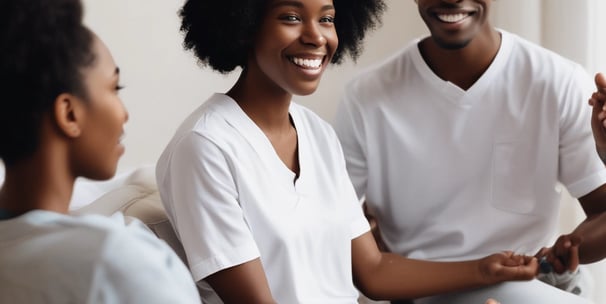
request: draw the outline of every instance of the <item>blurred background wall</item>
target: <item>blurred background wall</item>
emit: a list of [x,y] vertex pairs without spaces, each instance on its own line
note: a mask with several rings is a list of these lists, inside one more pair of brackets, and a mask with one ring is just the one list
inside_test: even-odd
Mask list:
[[[177,13],[184,0],[84,0],[86,11],[86,22],[108,45],[121,69],[122,83],[127,87],[121,94],[131,116],[126,128],[126,152],[120,163],[121,170],[155,162],[167,142],[182,119],[214,92],[225,92],[235,82],[238,72],[222,75],[200,67],[191,54],[183,50]],[[600,70],[606,70],[606,48],[603,41],[597,41],[599,24],[598,11],[606,12],[604,0],[494,0],[492,13],[495,25],[549,48],[586,66],[590,73]],[[382,27],[371,33],[365,43],[365,51],[356,63],[349,61],[340,66],[333,66],[326,73],[318,91],[310,96],[294,98],[299,102],[315,111],[326,120],[331,121],[344,85],[352,76],[373,63],[380,61],[408,43],[412,39],[428,33],[417,12],[416,5],[413,0],[387,0],[388,8]]]

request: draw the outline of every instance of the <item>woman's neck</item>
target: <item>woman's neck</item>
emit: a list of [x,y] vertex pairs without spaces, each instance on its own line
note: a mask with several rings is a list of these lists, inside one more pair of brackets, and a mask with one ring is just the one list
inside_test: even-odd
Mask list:
[[65,164],[61,163],[47,161],[49,156],[35,156],[26,160],[10,166],[6,166],[6,171],[4,183],[0,191],[0,208],[17,214],[21,214],[33,210],[47,210],[66,214],[68,212],[75,178],[68,175],[66,170],[60,168],[65,168]]
[[292,127],[289,116],[289,111],[292,95],[276,85],[268,85],[267,83],[256,81],[256,77],[247,77],[247,72],[243,71],[238,81],[226,94],[234,99],[248,116],[265,132],[273,132],[288,129]]
[[297,132],[289,114],[289,111],[292,95],[277,85],[267,79],[263,80],[266,76],[261,73],[257,73],[258,77],[254,77],[244,71],[235,85],[227,94],[236,101],[249,118],[256,124],[269,140],[278,156],[286,166],[298,176],[299,172],[298,152],[298,143]]

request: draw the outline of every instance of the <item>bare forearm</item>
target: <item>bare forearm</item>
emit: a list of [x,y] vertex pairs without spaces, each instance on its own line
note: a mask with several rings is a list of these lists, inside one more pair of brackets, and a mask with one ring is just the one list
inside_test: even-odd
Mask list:
[[373,273],[355,275],[357,287],[367,296],[374,299],[391,299],[414,298],[480,287],[486,285],[480,274],[478,262],[432,262],[410,259],[392,253],[383,253],[382,260],[379,266],[374,269]]
[[605,164],[606,166],[606,146],[596,146],[597,151],[600,158],[604,165]]
[[374,299],[389,299],[414,298],[475,288],[510,280],[527,280],[535,277],[538,269],[538,263],[535,257],[516,256],[511,252],[496,253],[478,260],[463,262],[434,262],[411,259],[391,253],[383,253],[378,250],[376,243],[371,233],[368,232],[352,240],[352,261],[354,280],[357,287],[367,296]]
[[232,303],[271,304],[277,303],[273,298],[261,263],[259,258],[251,261],[229,268],[220,271],[206,278],[206,280],[225,304]]
[[573,233],[580,236],[582,240],[579,247],[579,259],[580,263],[585,264],[596,262],[606,257],[606,212],[598,215],[590,217],[584,221],[577,227]]

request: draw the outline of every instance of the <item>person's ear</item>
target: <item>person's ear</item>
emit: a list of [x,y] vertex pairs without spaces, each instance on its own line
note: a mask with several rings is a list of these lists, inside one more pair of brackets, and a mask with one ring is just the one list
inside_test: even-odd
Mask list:
[[82,131],[82,125],[84,117],[82,101],[77,97],[68,93],[62,93],[55,99],[54,108],[54,118],[59,129],[65,136],[72,138],[79,137]]

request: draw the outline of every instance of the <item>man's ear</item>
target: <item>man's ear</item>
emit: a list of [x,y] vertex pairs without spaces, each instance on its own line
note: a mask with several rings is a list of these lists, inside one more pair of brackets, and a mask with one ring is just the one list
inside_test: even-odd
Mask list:
[[54,119],[60,131],[61,132],[68,137],[73,138],[79,137],[82,131],[82,127],[84,118],[84,114],[82,101],[77,97],[68,93],[62,93],[55,99],[54,108]]

